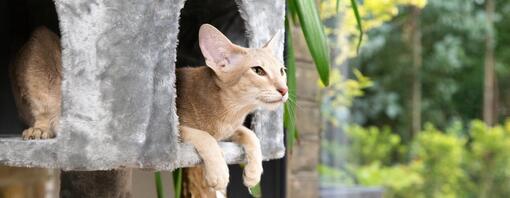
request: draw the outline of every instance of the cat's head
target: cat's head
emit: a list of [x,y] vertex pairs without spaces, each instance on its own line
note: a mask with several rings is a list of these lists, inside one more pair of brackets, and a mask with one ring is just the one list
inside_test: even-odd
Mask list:
[[283,103],[288,99],[288,88],[286,84],[286,73],[284,65],[275,57],[278,34],[273,37],[263,48],[245,48],[234,44],[218,30],[209,24],[205,24],[200,27],[199,34],[199,45],[206,62],[206,65],[212,69],[216,75],[218,85],[226,90],[231,95],[241,102],[269,109],[274,109]]

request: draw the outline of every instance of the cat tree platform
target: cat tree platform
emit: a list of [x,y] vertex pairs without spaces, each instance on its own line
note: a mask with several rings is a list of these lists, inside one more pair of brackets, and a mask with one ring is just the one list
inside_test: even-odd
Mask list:
[[[199,16],[203,17],[214,12],[194,7],[201,5],[196,1],[183,9],[185,0],[141,0],[137,1],[111,0],[55,0],[55,6],[58,16],[61,35],[63,72],[62,93],[62,109],[58,135],[55,139],[22,141],[20,137],[0,138],[0,165],[27,167],[59,168],[65,170],[105,170],[128,167],[161,170],[172,170],[176,168],[191,166],[199,163],[200,159],[191,145],[180,143],[177,129],[179,124],[175,104],[175,73],[177,53],[196,50],[193,46],[182,46],[178,51],[179,20],[182,12],[182,19]],[[242,34],[236,34],[236,29],[223,29],[231,39],[241,38],[245,40],[248,47],[260,47],[265,43],[278,31],[284,32],[284,22],[285,2],[281,0],[236,0],[238,11],[244,23]],[[284,154],[282,108],[276,111],[258,111],[254,113],[249,125],[260,138],[264,159],[282,158]],[[243,148],[233,143],[221,142],[227,163],[240,163],[244,161]],[[189,20],[187,32],[207,21]],[[283,60],[283,37],[280,43],[279,57]],[[218,19],[216,26],[229,22]]]

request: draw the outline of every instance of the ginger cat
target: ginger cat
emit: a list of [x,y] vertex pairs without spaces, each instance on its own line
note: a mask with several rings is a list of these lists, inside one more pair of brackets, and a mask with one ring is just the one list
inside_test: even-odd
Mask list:
[[61,81],[61,49],[59,37],[54,33],[45,27],[38,27],[32,34],[29,40],[23,47],[10,67],[10,76],[12,84],[12,88],[19,114],[22,119],[29,127],[23,131],[22,138],[26,140],[29,139],[46,139],[55,137],[56,133],[56,129],[60,115]]
[[274,50],[276,43],[274,37],[262,48],[244,48],[231,43],[223,34],[211,25],[205,24],[200,27],[199,34],[199,45],[206,62],[207,67],[177,69],[177,109],[180,121],[180,134],[183,142],[192,144],[203,160],[203,165],[185,169],[184,193],[183,197],[215,197],[215,190],[225,193],[229,178],[229,171],[218,141],[229,139],[243,146],[246,154],[247,163],[244,169],[243,177],[245,186],[252,187],[259,183],[262,172],[262,155],[259,140],[253,131],[243,126],[243,122],[248,114],[258,108],[275,109],[288,99],[285,68],[283,64],[276,58]]

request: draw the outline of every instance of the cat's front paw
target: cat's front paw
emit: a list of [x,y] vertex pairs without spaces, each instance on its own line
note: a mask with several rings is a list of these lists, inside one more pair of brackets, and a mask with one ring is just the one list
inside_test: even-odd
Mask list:
[[22,134],[22,136],[23,140],[38,139],[46,139],[53,138],[55,135],[50,129],[44,128],[30,127],[32,128],[25,129]]
[[226,163],[218,163],[218,164],[206,166],[205,171],[205,178],[208,185],[215,190],[220,190],[218,191],[226,190],[229,180],[229,171],[228,167]]
[[263,171],[262,164],[261,162],[258,163],[256,162],[252,163],[249,163],[245,166],[243,176],[244,185],[249,188],[253,187],[259,183],[261,178],[261,175]]

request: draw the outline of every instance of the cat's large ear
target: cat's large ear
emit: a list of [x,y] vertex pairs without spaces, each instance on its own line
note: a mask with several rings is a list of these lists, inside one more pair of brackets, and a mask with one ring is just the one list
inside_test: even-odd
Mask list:
[[199,33],[199,45],[202,53],[205,59],[206,65],[216,71],[227,71],[231,70],[234,66],[239,64],[242,59],[242,56],[246,53],[245,49],[234,44],[227,38],[217,29],[211,25],[207,24],[203,24],[200,28]]
[[278,51],[278,45],[280,42],[281,36],[281,31],[277,31],[273,36],[263,47],[263,48],[270,49],[273,53],[273,54],[277,55]]

